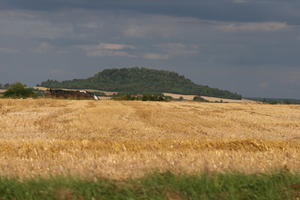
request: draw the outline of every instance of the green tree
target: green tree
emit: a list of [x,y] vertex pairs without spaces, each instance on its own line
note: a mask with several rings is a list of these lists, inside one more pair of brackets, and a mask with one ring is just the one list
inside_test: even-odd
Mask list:
[[204,102],[209,102],[209,101],[200,96],[196,96],[192,99],[195,101]]
[[27,86],[19,82],[17,82],[12,84],[11,84],[6,92],[4,92],[4,97],[21,98],[25,98],[34,96],[34,93],[32,89],[28,88],[25,87]]

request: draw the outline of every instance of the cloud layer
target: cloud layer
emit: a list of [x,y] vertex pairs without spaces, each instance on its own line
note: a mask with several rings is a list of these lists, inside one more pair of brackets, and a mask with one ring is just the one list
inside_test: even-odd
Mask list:
[[300,72],[300,62],[299,58],[300,46],[300,2],[289,0],[284,1],[276,0],[225,0],[215,1],[193,0],[155,0],[151,1],[141,0],[117,0],[111,1],[91,0],[1,0],[0,8],[0,82],[22,81],[28,84],[36,84],[49,78],[61,80],[87,77],[105,68],[133,66],[144,66],[175,71],[185,75],[198,83],[239,92],[246,96],[287,97],[300,98],[299,94],[300,84],[298,76]]

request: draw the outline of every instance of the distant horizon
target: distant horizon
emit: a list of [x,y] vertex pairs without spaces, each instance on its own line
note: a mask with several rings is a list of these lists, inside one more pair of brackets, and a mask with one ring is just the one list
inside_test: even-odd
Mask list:
[[[96,72],[93,74],[86,77],[80,77],[82,78],[76,77],[71,79],[61,80],[52,79],[42,80],[45,81],[50,80],[62,82],[63,81],[67,81],[75,79],[86,79],[91,77],[98,73],[102,72],[106,70],[116,69],[133,68],[144,68],[148,69],[161,70],[165,71],[178,73],[180,75],[182,75],[182,74],[179,73],[175,71],[162,69],[157,69],[145,66],[129,66],[127,67],[123,67],[109,68],[105,68],[100,71]],[[287,99],[296,100],[300,100],[300,98],[286,97],[275,97],[257,96],[246,96],[241,93],[238,94],[241,94],[243,98],[257,98],[262,99],[264,98],[269,99],[267,98],[274,99]],[[12,84],[16,82],[20,82],[24,84],[29,87],[34,87],[39,86],[41,82],[39,83],[30,85],[20,81],[16,81],[12,82],[8,82],[4,83],[0,82],[0,84],[4,85],[5,84]],[[187,77],[183,75],[183,76],[188,79],[189,79],[193,82],[197,84],[204,85],[204,84],[199,83],[195,82],[188,77]],[[225,90],[227,89],[221,88],[217,88],[220,89]],[[212,86],[208,85],[206,85],[210,87]],[[236,92],[234,91],[229,91],[232,92]],[[88,89],[87,87],[86,89]]]

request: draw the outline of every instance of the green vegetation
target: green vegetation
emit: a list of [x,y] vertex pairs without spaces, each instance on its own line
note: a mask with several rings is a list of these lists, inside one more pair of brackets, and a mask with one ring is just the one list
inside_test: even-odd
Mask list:
[[162,94],[148,94],[138,95],[134,95],[128,94],[124,95],[120,94],[122,95],[117,95],[112,97],[112,99],[117,100],[132,100],[149,101],[167,101],[171,100],[171,97],[165,96]]
[[140,199],[165,199],[216,200],[222,199],[227,200],[247,199],[256,200],[286,200],[293,199],[295,200],[300,198],[300,174],[291,174],[287,172],[278,172],[280,173],[267,174],[247,175],[235,173],[236,174],[217,174],[193,176],[181,175],[177,176],[170,173],[154,174],[140,179],[123,181],[121,182],[103,179],[85,180],[79,178],[69,177],[54,177],[46,179],[40,178],[21,180],[6,178],[0,178],[0,199],[28,200],[41,199],[47,200],[58,199],[99,199],[103,200]]
[[53,88],[83,89],[93,89],[109,91],[113,91],[132,94],[147,94],[162,93],[166,92],[182,94],[192,94],[202,96],[207,96],[237,99],[241,99],[241,95],[227,91],[196,84],[190,80],[176,73],[162,70],[158,70],[135,67],[133,68],[108,69],[98,73],[92,77],[85,79],[77,79],[59,82],[60,81],[49,80],[41,83],[40,85],[44,87]]
[[209,101],[205,99],[200,96],[195,96],[193,99],[193,101],[205,102],[209,102]]
[[8,89],[3,93],[4,95],[4,97],[17,98],[22,98],[33,97],[34,95],[34,93],[32,89],[30,88],[26,88],[26,85],[23,84],[19,82],[17,82],[15,83],[10,85]]
[[259,101],[266,104],[300,104],[300,100],[298,99],[291,99],[275,98],[248,98],[246,99],[256,100],[254,101]]

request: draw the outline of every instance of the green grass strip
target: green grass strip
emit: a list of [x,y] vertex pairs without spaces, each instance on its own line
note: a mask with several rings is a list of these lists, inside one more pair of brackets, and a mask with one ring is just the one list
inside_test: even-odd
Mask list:
[[183,199],[196,200],[217,200],[221,199],[236,200],[244,199],[259,200],[300,200],[300,174],[293,174],[286,172],[278,172],[270,174],[258,174],[248,175],[237,173],[214,174],[193,176],[189,175],[175,175],[171,173],[158,173],[150,175],[140,179],[121,181],[123,182],[103,179],[89,180],[73,177],[64,177],[38,178],[22,180],[0,177],[0,199],[3,200],[46,200],[61,199],[71,200],[76,199],[80,200],[85,199],[94,200],[98,199],[103,200],[144,200],[148,199],[159,200],[166,199],[179,200]]

